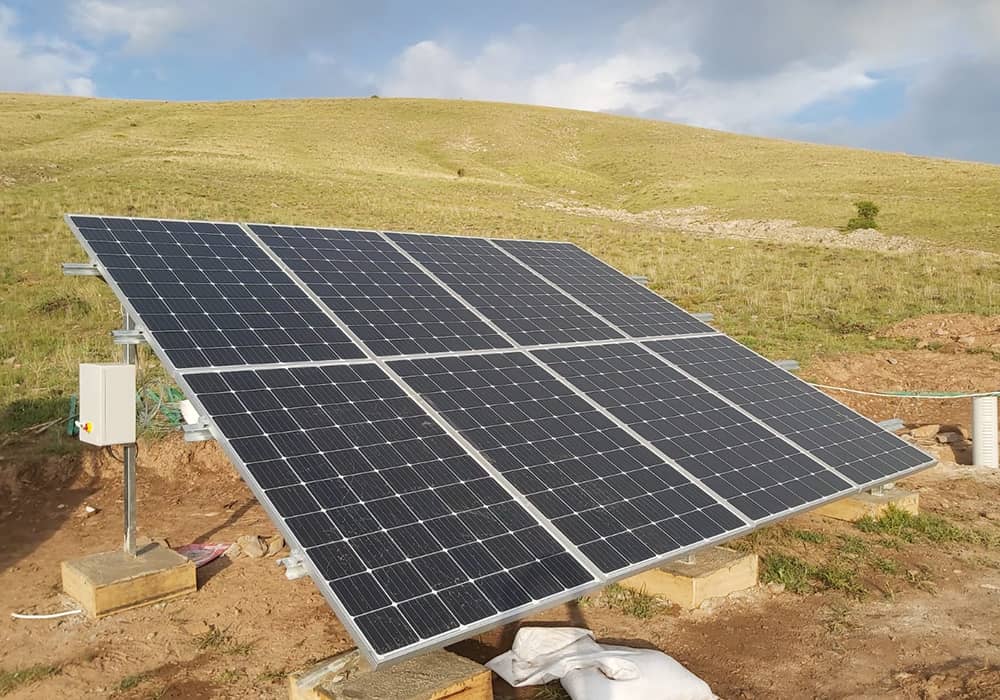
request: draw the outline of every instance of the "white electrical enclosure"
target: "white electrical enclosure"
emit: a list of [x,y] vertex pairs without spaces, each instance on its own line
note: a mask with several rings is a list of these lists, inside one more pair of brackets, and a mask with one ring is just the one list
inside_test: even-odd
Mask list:
[[129,364],[81,364],[79,370],[79,390],[80,402],[79,437],[84,442],[99,446],[134,443],[136,439],[136,366]]

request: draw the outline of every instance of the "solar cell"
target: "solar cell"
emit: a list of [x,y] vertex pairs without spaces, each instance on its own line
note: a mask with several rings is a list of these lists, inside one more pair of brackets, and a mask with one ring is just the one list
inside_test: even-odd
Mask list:
[[930,465],[933,461],[931,457],[731,339],[721,336],[664,340],[645,343],[654,351],[825,462],[838,472],[860,485],[872,483]]
[[499,470],[513,485],[603,571],[609,573],[641,563],[744,527],[744,522],[573,391],[524,354],[517,352],[393,361],[389,366],[419,393]]
[[495,240],[496,244],[633,338],[714,332],[712,328],[678,307],[573,244],[522,240]]
[[622,337],[620,333],[498,249],[487,239],[395,233],[387,233],[388,237],[467,302],[519,343],[529,345],[574,342]]
[[182,221],[74,216],[68,220],[105,270],[108,281],[117,286],[139,321],[147,328],[172,364],[178,368],[318,361],[364,357],[363,353],[237,224]]
[[531,515],[382,370],[370,363],[187,374],[188,384],[256,485],[262,498],[317,569],[320,588],[333,597],[377,655],[393,655],[472,625],[481,625],[525,606],[535,606],[595,580]]
[[384,356],[511,347],[504,339],[444,288],[423,272],[378,233],[367,231],[277,226],[252,224],[248,227],[377,355]]
[[851,489],[851,484],[696,383],[669,367],[665,362],[634,343],[625,343],[534,351],[541,360],[671,458],[752,520],[767,519]]

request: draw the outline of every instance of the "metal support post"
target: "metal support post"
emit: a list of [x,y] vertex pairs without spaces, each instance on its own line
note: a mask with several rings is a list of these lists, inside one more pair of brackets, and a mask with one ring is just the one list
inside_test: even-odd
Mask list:
[[[124,527],[124,550],[126,554],[134,557],[136,553],[136,469],[137,447],[136,442],[123,445],[123,458],[124,468],[123,491]],[[135,344],[122,344],[122,360],[124,364],[136,364],[137,349]],[[135,327],[134,321],[123,306],[122,312],[123,322],[123,330],[132,331]]]

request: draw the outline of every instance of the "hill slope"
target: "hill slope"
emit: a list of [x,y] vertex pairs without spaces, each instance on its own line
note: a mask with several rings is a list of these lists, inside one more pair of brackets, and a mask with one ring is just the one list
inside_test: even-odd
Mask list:
[[[877,327],[905,317],[942,310],[997,314],[1000,273],[997,256],[948,253],[955,248],[1000,253],[1000,167],[745,137],[663,123],[564,110],[459,101],[363,99],[184,104],[0,95],[0,284],[3,288],[0,336],[0,429],[22,426],[63,408],[79,361],[111,357],[113,349],[105,332],[118,322],[111,294],[94,281],[60,278],[57,263],[82,257],[61,217],[66,211],[365,227],[563,239],[577,242],[625,271],[650,275],[654,288],[691,309],[715,311],[720,326],[768,352],[805,358],[832,351],[866,348],[886,342],[868,338]],[[712,219],[791,219],[808,226],[842,226],[861,197],[881,204],[883,232],[929,242],[936,248],[908,255],[693,237],[671,231],[671,218],[630,213],[706,207]]]

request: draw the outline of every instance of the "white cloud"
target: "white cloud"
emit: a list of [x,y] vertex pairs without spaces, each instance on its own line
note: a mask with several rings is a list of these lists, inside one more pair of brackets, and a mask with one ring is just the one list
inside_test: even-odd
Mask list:
[[17,33],[17,15],[8,7],[0,5],[0,91],[33,92],[90,96],[95,94],[96,86],[90,74],[95,64],[93,55],[72,44],[59,40],[41,36],[25,37]]
[[169,36],[185,25],[185,8],[177,4],[151,4],[144,2],[123,3],[106,0],[81,0],[73,6],[71,14],[74,25],[84,35],[98,40],[116,37],[125,37],[124,49],[134,52],[149,52],[161,47]]
[[[624,113],[734,131],[792,135],[805,133],[795,116],[812,105],[852,99],[879,85],[881,75],[906,73],[913,87],[931,82],[936,74],[961,57],[963,64],[991,65],[1000,48],[1000,5],[994,0],[971,0],[956,7],[931,0],[914,0],[904,9],[895,0],[817,0],[804,5],[796,0],[760,0],[752,2],[664,0],[621,21],[605,48],[558,48],[558,37],[525,27],[491,39],[472,52],[463,52],[446,42],[430,39],[411,45],[399,54],[379,85],[381,95],[487,99]],[[936,119],[913,116],[913,105],[932,113],[946,110],[922,96],[927,91],[910,90],[910,104],[898,118],[927,125]],[[1000,82],[993,80],[978,86],[1000,98]],[[993,139],[992,129],[982,128],[972,139]],[[880,132],[887,145],[892,128]]]

